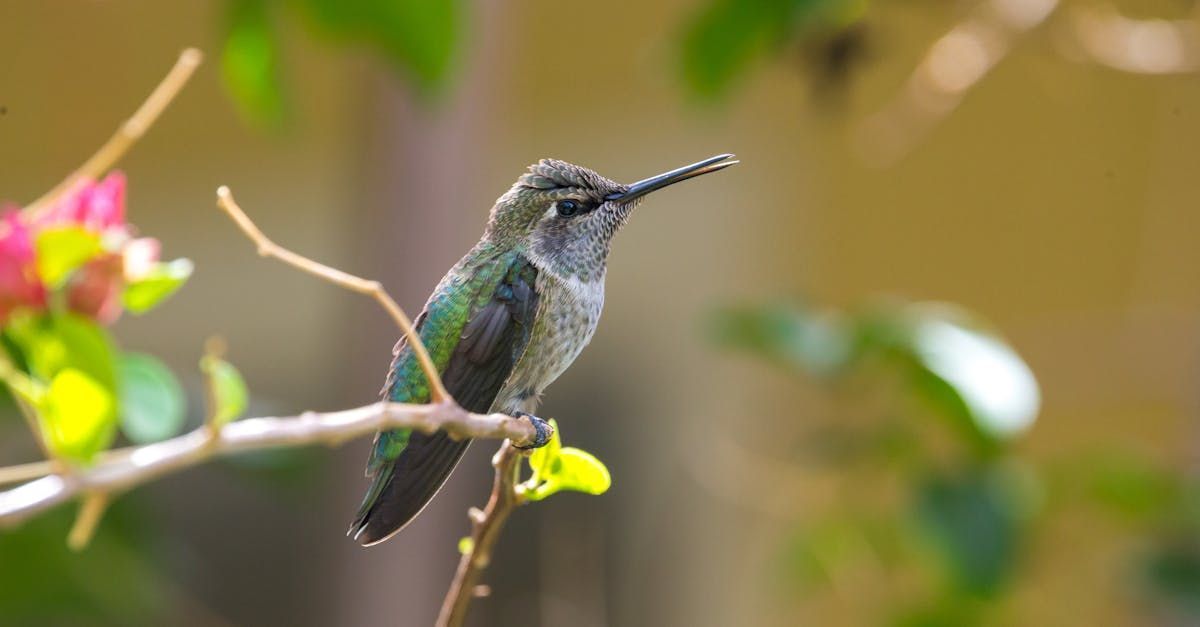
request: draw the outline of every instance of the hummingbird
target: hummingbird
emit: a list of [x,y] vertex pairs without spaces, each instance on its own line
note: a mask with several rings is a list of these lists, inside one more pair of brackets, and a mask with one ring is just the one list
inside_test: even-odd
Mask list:
[[[539,435],[530,448],[544,445],[549,437],[545,422],[533,415],[545,389],[569,367],[593,336],[603,307],[606,267],[612,239],[647,194],[673,184],[734,165],[731,154],[723,154],[625,186],[586,168],[555,159],[544,159],[531,166],[493,205],[482,239],[442,278],[414,323],[450,395],[467,411],[528,417]],[[429,435],[409,430],[389,430],[376,433],[365,473],[372,481],[347,535],[366,547],[391,538],[415,518],[441,488],[470,444],[470,439],[456,440],[441,430]],[[403,338],[396,345],[382,394],[393,402],[426,403],[431,399],[428,383],[412,351]]]

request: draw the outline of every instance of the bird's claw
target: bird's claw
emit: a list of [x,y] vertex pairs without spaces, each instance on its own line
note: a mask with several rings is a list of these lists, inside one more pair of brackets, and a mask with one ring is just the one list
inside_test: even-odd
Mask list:
[[527,446],[512,445],[519,450],[527,450],[536,449],[545,446],[550,440],[553,430],[546,421],[531,414],[523,412],[518,412],[515,416],[518,418],[525,418],[531,423],[535,430],[536,434],[533,443]]

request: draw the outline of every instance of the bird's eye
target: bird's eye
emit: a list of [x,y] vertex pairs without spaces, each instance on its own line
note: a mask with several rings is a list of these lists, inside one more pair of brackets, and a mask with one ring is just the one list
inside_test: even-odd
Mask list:
[[556,206],[557,214],[561,217],[571,217],[577,215],[583,207],[578,201],[571,199],[564,199],[556,202]]

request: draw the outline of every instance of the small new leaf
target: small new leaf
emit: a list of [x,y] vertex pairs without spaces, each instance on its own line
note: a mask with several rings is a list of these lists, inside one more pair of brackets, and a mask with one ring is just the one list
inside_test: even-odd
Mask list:
[[215,428],[219,428],[240,416],[247,408],[248,394],[246,385],[239,371],[230,363],[211,354],[201,359],[201,369],[208,381],[208,395],[210,404],[208,408],[209,424]]
[[534,451],[528,459],[533,475],[524,485],[524,493],[529,500],[534,501],[542,500],[560,491],[574,491],[597,495],[606,492],[611,485],[611,476],[605,465],[588,452],[572,447],[562,447],[559,430],[556,422],[551,419],[550,423],[555,430],[550,442],[545,446]]
[[178,259],[165,263],[157,263],[148,274],[128,283],[122,296],[123,303],[126,309],[135,314],[141,314],[154,308],[180,288],[193,273],[193,263],[187,259]]
[[593,455],[581,449],[570,447],[562,448],[560,456],[561,469],[559,475],[560,489],[577,491],[595,495],[603,494],[611,487],[611,476],[606,466]]

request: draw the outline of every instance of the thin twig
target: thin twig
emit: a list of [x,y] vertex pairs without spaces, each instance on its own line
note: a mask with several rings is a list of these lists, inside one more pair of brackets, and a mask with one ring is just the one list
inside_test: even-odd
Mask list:
[[74,188],[83,180],[96,179],[114,166],[156,121],[159,116],[182,89],[203,59],[201,51],[195,48],[188,48],[182,52],[174,66],[131,117],[119,126],[111,138],[81,166],[57,185],[27,206],[25,212],[28,217],[36,218],[49,208],[62,194]]
[[509,439],[521,445],[531,444],[538,436],[530,420],[499,414],[482,415],[470,413],[451,403],[416,405],[396,403],[377,403],[357,408],[325,413],[311,412],[297,416],[252,418],[224,425],[215,438],[203,427],[178,437],[148,445],[111,452],[93,466],[68,475],[49,475],[0,493],[0,527],[12,526],[54,506],[88,494],[114,495],[170,473],[200,464],[211,459],[241,452],[319,444],[338,445],[348,440],[383,430],[408,428],[430,433],[440,429],[458,438]]
[[40,461],[0,468],[0,486],[5,485],[23,482],[42,477],[55,472],[54,464],[49,460]]
[[436,625],[440,627],[460,627],[465,619],[471,601],[477,594],[479,576],[490,563],[492,552],[504,525],[513,510],[525,501],[517,489],[521,453],[508,442],[504,442],[493,459],[495,474],[492,492],[484,511],[473,508],[468,512],[472,525],[471,543],[468,550],[462,555],[455,576],[444,600]]
[[[37,445],[47,459],[53,459],[52,452],[46,444],[34,410],[20,393],[13,393],[12,398]],[[0,350],[0,379],[9,385],[11,391],[24,382],[28,383],[28,377],[17,369],[5,351]]]
[[78,514],[67,539],[68,546],[73,550],[80,551],[87,547],[110,501],[108,494],[104,492],[95,492],[86,495],[82,500]]
[[371,296],[384,308],[402,330],[410,347],[416,356],[429,384],[431,402],[436,404],[451,399],[424,344],[409,318],[378,281],[364,279],[319,263],[279,246],[266,237],[235,201],[228,187],[222,186],[217,190],[218,204],[256,246],[259,256],[272,257],[303,271],[350,290]]

